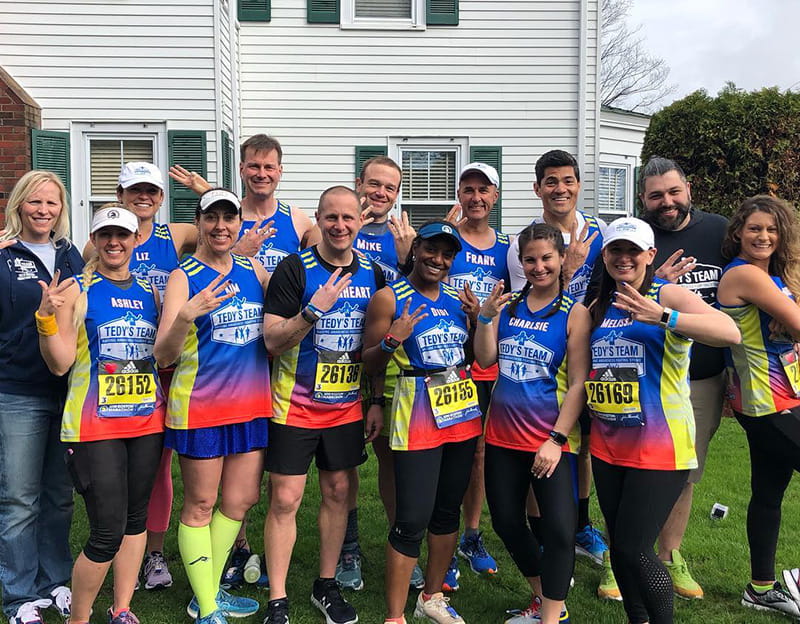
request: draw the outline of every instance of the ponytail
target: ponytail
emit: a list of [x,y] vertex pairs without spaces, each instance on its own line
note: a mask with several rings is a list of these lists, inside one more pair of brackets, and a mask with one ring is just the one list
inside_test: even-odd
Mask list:
[[77,330],[84,321],[86,317],[88,305],[88,293],[94,274],[99,262],[99,255],[96,251],[93,255],[87,262],[80,277],[81,287],[80,293],[75,303],[73,321],[75,327]]

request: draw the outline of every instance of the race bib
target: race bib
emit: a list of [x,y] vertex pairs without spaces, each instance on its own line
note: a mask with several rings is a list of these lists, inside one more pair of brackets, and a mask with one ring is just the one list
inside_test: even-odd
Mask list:
[[319,351],[315,377],[313,399],[319,402],[336,404],[352,402],[359,399],[362,371],[362,363],[353,361],[349,352]]
[[457,368],[451,367],[446,370],[432,374],[426,379],[427,391],[435,422],[437,428],[444,428],[479,417],[480,413],[476,387],[471,377],[462,378]]
[[103,417],[126,417],[148,415],[152,413],[155,407],[157,383],[153,363],[148,360],[107,360],[99,362],[98,369],[98,416]]
[[626,427],[645,426],[644,417],[641,410],[639,395],[639,382],[636,368],[599,368],[591,371],[589,378],[585,383],[585,387],[587,394],[587,405],[595,417],[616,426]]
[[794,350],[790,350],[781,354],[780,359],[784,372],[794,393],[795,397],[800,398],[800,367],[797,354]]

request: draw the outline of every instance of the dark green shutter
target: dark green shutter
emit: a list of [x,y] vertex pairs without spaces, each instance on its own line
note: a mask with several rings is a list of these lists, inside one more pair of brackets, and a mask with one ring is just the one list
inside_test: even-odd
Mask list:
[[[197,172],[207,179],[207,140],[205,131],[176,130],[168,132],[169,166],[180,165],[188,170]],[[170,178],[170,222],[194,222],[196,204],[199,198],[193,191],[176,182]]]
[[642,167],[643,166],[636,166],[633,170],[633,191],[634,195],[632,205],[633,216],[639,215],[643,210],[640,197],[639,188],[639,179]]
[[459,21],[459,0],[426,0],[426,23],[428,26],[435,25],[458,25]]
[[307,0],[307,19],[308,23],[329,23],[340,24],[340,0]]
[[[502,147],[476,147],[470,146],[470,162],[482,162],[492,166],[497,170],[501,185],[500,192],[502,198]],[[502,199],[499,198],[490,215],[489,222],[490,226],[494,228],[499,228],[501,223],[501,215]]]
[[269,22],[271,18],[271,0],[238,0],[238,20],[241,22]]
[[222,186],[229,190],[233,190],[233,148],[231,140],[226,131],[222,131]]
[[70,161],[70,138],[68,132],[47,131],[32,129],[31,134],[32,156],[32,165],[34,169],[52,171],[60,177],[68,192],[71,190]]
[[355,146],[355,171],[354,178],[360,177],[360,173],[363,165],[368,159],[378,156],[387,156],[387,150],[386,146]]

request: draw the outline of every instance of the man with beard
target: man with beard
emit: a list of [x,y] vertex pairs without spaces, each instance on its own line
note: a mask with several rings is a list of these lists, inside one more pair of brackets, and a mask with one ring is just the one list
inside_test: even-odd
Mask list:
[[[727,227],[727,220],[722,216],[704,212],[692,206],[690,184],[680,166],[672,160],[654,156],[643,167],[639,182],[639,192],[643,208],[641,217],[653,227],[657,252],[654,265],[659,267],[658,275],[696,292],[710,305],[715,305],[717,287],[725,261],[721,254],[721,246]],[[724,375],[723,350],[696,343],[692,348],[690,371],[691,398],[696,424],[696,448],[698,467],[690,472],[687,483],[660,533],[658,555],[670,572],[675,593],[685,599],[703,598],[703,589],[693,579],[679,550],[687,525],[691,509],[694,484],[698,483],[702,476],[709,442],[719,425],[723,405]]]

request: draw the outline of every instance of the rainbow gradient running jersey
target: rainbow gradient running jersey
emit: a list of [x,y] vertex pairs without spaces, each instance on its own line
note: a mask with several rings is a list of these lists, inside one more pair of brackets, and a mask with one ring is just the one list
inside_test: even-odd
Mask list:
[[158,291],[162,302],[167,281],[170,273],[179,266],[179,258],[168,225],[164,224],[153,223],[153,227],[150,237],[144,242],[135,248],[130,264],[130,271],[141,278],[148,280]]
[[362,252],[368,260],[377,264],[381,269],[385,277],[386,283],[390,284],[396,280],[399,274],[398,267],[398,261],[394,238],[393,234],[387,229],[383,234],[373,234],[366,232],[362,228],[359,232],[354,242],[354,248]]
[[[773,336],[768,326],[773,318],[753,304],[738,306],[727,306],[720,304],[720,309],[733,318],[742,335],[742,343],[725,349],[729,396],[732,407],[736,412],[755,417],[767,415],[800,406],[800,382],[797,357],[793,350],[794,342],[789,335]],[[770,276],[776,288],[792,300],[794,298],[779,276]],[[736,257],[723,271],[723,275],[731,269],[748,263],[744,260]]]
[[[69,376],[68,393],[62,421],[61,438],[63,442],[83,442],[142,436],[163,431],[165,404],[155,367],[153,354],[158,318],[153,289],[149,282],[134,276],[129,286],[120,286],[96,272],[92,275],[87,294],[87,315],[77,332],[76,359]],[[88,288],[79,274],[76,279],[82,291]]]
[[[499,375],[494,388],[487,418],[486,441],[496,446],[536,453],[540,445],[546,441],[558,418],[561,404],[568,388],[567,351],[567,322],[575,300],[564,293],[557,311],[548,317],[555,300],[536,312],[530,310],[525,299],[519,300],[521,292],[516,292],[513,297],[518,301],[513,319],[509,314],[509,305],[503,309],[498,318],[498,353]],[[562,450],[577,453],[580,443],[580,434],[577,424]]]
[[272,227],[277,230],[274,236],[264,241],[261,248],[255,256],[267,271],[271,274],[279,262],[289,254],[296,253],[300,250],[300,241],[292,219],[290,206],[278,200],[276,212],[272,217],[260,222],[249,220],[242,221],[239,236],[242,236],[254,227],[264,227],[270,220],[274,221]]
[[581,212],[582,216],[588,225],[586,240],[596,232],[598,234],[591,244],[588,254],[583,264],[574,273],[566,290],[575,301],[583,303],[595,263],[602,250],[603,238],[597,221],[595,217],[587,213]]
[[[167,417],[167,426],[173,429],[194,429],[246,422],[271,415],[270,381],[266,347],[263,338],[263,289],[249,258],[232,254],[232,268],[223,281],[230,281],[235,294],[212,312],[198,317],[189,328],[170,388]],[[187,275],[190,298],[206,287],[219,273],[192,255],[181,262],[180,269]]]
[[[592,369],[587,384],[587,398],[593,418],[590,441],[591,454],[606,462],[615,465],[654,470],[682,470],[698,467],[694,446],[695,432],[694,416],[690,400],[688,371],[691,340],[658,326],[632,320],[629,315],[610,305],[603,321],[591,334]],[[655,277],[646,297],[659,301],[661,288],[668,283]]]
[[390,286],[395,298],[395,319],[400,316],[409,298],[411,312],[424,304],[428,315],[414,326],[412,333],[391,356],[401,370],[392,404],[392,417],[389,427],[390,446],[394,450],[418,450],[434,448],[449,442],[460,442],[482,434],[482,426],[479,411],[476,407],[468,420],[442,428],[436,426],[425,374],[407,375],[402,371],[438,371],[448,367],[462,367],[465,363],[464,346],[468,338],[467,319],[454,288],[441,283],[437,300],[432,300],[419,293],[404,276]]
[[[371,262],[362,253],[355,253],[358,267],[349,286],[343,290],[333,307],[322,315],[299,344],[274,358],[273,399],[273,423],[309,428],[328,428],[362,420],[361,395],[361,382],[363,369],[361,354],[366,308],[371,297],[377,290],[376,273]],[[319,287],[329,280],[331,272],[319,262],[313,248],[299,253],[306,279],[301,301],[301,309],[307,305]]]

